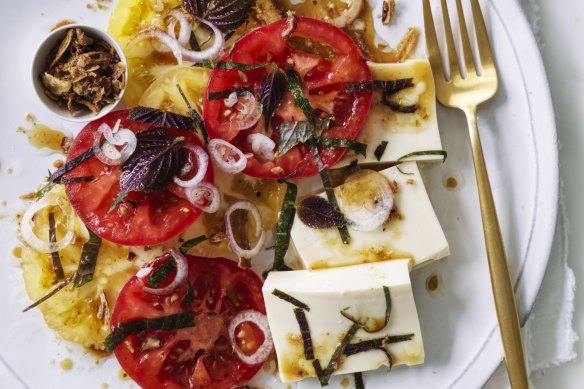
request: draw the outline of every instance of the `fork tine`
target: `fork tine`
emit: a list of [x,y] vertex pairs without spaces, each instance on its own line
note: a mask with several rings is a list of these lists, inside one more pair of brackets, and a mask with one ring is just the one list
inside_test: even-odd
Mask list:
[[471,47],[468,33],[465,20],[464,13],[462,5],[461,0],[456,0],[457,6],[457,10],[459,26],[462,42],[462,47],[466,70],[467,74],[476,74],[476,71]]
[[435,78],[438,80],[440,75],[445,78],[445,74],[437,38],[432,12],[429,0],[423,0],[424,25],[425,37],[429,61]]
[[443,16],[444,30],[446,39],[447,51],[449,61],[450,75],[450,80],[454,80],[455,76],[459,76],[460,74],[458,59],[454,42],[451,24],[446,0],[441,0],[441,5]]
[[483,74],[487,71],[496,71],[495,66],[484,19],[478,0],[471,0],[474,23],[481,63],[483,70]]

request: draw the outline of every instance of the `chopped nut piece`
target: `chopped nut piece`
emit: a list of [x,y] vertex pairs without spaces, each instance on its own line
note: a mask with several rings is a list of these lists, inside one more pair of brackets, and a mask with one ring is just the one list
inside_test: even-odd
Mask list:
[[382,10],[382,23],[387,26],[390,22],[394,14],[395,10],[395,0],[384,0]]
[[417,44],[420,34],[418,28],[414,27],[410,27],[406,32],[397,47],[393,50],[396,54],[397,62],[403,62],[409,58],[414,50]]

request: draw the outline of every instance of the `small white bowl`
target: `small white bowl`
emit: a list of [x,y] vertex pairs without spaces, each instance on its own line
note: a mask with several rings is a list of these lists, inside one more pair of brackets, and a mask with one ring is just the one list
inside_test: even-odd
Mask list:
[[[127,63],[126,58],[121,48],[117,43],[110,35],[103,31],[91,26],[80,24],[70,24],[61,27],[48,34],[39,45],[33,58],[31,72],[33,87],[38,97],[47,108],[55,114],[65,120],[75,122],[87,122],[99,119],[114,109],[122,100],[127,85],[128,75]],[[58,41],[62,40],[65,36],[67,31],[72,28],[80,28],[93,38],[101,39],[111,45],[117,53],[120,59],[126,66],[125,76],[126,84],[115,102],[104,106],[97,115],[88,110],[79,111],[75,116],[72,116],[66,106],[59,106],[58,103],[50,99],[44,92],[45,88],[41,80],[40,75],[48,68],[47,59],[49,54],[56,46]]]

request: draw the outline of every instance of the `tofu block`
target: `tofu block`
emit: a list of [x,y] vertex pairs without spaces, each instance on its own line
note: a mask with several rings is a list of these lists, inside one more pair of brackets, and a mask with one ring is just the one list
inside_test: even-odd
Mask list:
[[[394,205],[395,211],[386,223],[371,232],[356,231],[349,226],[351,241],[348,245],[343,243],[336,228],[318,229],[309,227],[296,215],[291,231],[291,237],[305,268],[311,270],[390,260],[398,258],[410,258],[415,268],[427,262],[440,259],[449,255],[449,246],[432,206],[417,166],[415,162],[405,162],[399,168],[410,176],[399,171],[397,166],[379,172],[391,182],[395,182],[398,191],[394,195]],[[343,196],[359,197],[363,195],[363,185],[355,181],[334,188],[337,198],[342,209]],[[327,198],[322,192],[319,196]]]
[[[280,378],[285,383],[316,376],[312,362],[305,359],[302,337],[292,304],[272,294],[277,289],[306,304],[310,310],[305,312],[310,331],[315,356],[325,369],[338,344],[354,323],[339,313],[344,310],[360,320],[369,319],[383,326],[386,309],[384,286],[389,288],[392,306],[390,318],[386,326],[374,333],[368,333],[360,328],[349,344],[387,336],[413,334],[411,340],[383,345],[392,357],[394,365],[414,365],[424,363],[423,343],[409,275],[409,259],[359,265],[350,267],[313,271],[304,270],[283,272],[271,272],[264,283],[263,292],[270,327],[278,360]],[[349,356],[343,356],[334,374],[344,374],[371,370],[390,364],[384,352],[377,350],[370,350]]]
[[[404,89],[393,96],[392,100],[403,105],[419,104],[415,113],[404,113],[396,112],[381,103],[381,92],[374,92],[374,99],[369,115],[357,140],[368,145],[366,154],[367,158],[357,155],[353,152],[347,152],[346,156],[334,167],[341,167],[356,159],[362,163],[392,162],[396,161],[401,157],[412,152],[428,150],[442,150],[442,145],[437,122],[435,88],[431,68],[427,59],[412,59],[402,63],[368,63],[375,80],[394,80],[408,78],[412,78],[415,86]],[[389,142],[379,162],[374,153],[377,147],[383,140]],[[442,156],[427,155],[412,157],[406,160],[439,160]]]

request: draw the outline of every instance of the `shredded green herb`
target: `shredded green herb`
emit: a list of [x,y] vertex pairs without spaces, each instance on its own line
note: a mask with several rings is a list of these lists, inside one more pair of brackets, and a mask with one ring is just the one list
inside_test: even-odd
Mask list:
[[77,177],[63,177],[61,180],[61,184],[72,184],[89,182],[93,180],[95,176],[81,176]]
[[253,92],[251,87],[244,86],[242,87],[233,88],[216,92],[208,93],[208,100],[212,101],[217,100],[228,98],[231,94],[231,93],[235,93],[238,95],[242,94],[244,92]]
[[176,86],[188,109],[189,116],[192,118],[195,123],[196,127],[198,127],[201,132],[205,145],[209,144],[208,143],[208,134],[202,118],[197,111],[193,109],[187,97],[184,93],[182,89],[178,83]]
[[279,271],[293,270],[285,264],[284,258],[289,246],[290,237],[290,233],[295,215],[296,211],[296,207],[295,205],[297,194],[297,186],[291,182],[286,182],[287,187],[286,191],[279,216],[279,219],[276,227],[274,261],[271,269],[264,272],[263,274],[264,278],[267,277],[267,273],[272,270]]
[[366,157],[367,144],[362,143],[354,140],[338,138],[316,138],[315,142],[318,146],[330,148],[334,148],[341,147],[350,149],[363,156]]
[[[57,282],[64,279],[65,277],[59,253],[56,249],[51,254],[53,269],[55,273],[55,281]],[[56,232],[54,212],[50,212],[48,215],[49,233],[49,241],[53,244],[55,244],[57,240],[56,237]]]
[[192,248],[201,243],[207,240],[207,237],[204,235],[202,235],[186,241],[180,246],[179,251],[183,254],[187,254]]
[[362,372],[356,372],[355,374],[354,372],[355,389],[365,389]]
[[380,161],[383,155],[384,154],[388,144],[388,141],[381,141],[379,145],[376,148],[374,152],[374,155],[378,162],[379,161]]
[[46,188],[51,184],[57,184],[61,183],[61,179],[64,175],[91,158],[95,156],[94,151],[92,147],[78,156],[68,161],[61,167],[54,172],[49,176],[48,183],[45,187],[38,192],[41,196],[47,193],[52,187],[51,185],[47,190]]
[[313,367],[314,367],[321,386],[327,386],[329,382],[330,378],[334,371],[338,368],[340,360],[344,353],[345,349],[352,339],[356,333],[360,329],[359,325],[354,323],[350,328],[341,341],[335,350],[326,368],[322,369],[322,367],[319,360],[317,359],[313,361]]
[[186,279],[187,285],[187,291],[184,296],[182,301],[185,304],[191,303],[194,298],[194,292],[192,284],[188,278]]
[[89,229],[89,239],[83,246],[79,265],[75,275],[75,279],[74,283],[75,287],[80,287],[92,280],[100,247],[103,240]]
[[443,158],[442,162],[445,162],[447,158],[447,152],[444,150],[426,150],[422,151],[418,151],[412,152],[402,156],[397,159],[398,162],[410,157],[417,156],[437,155],[441,155]]
[[192,66],[201,67],[212,69],[240,70],[243,71],[248,70],[252,70],[261,68],[266,67],[269,63],[246,64],[234,62],[226,61],[216,61],[205,59],[203,59],[201,63]]
[[339,313],[343,316],[354,323],[358,324],[363,330],[369,333],[374,333],[379,331],[386,327],[390,317],[392,306],[390,291],[389,287],[383,285],[383,290],[385,299],[386,307],[384,321],[381,326],[373,327],[368,327],[367,324],[360,321],[356,318],[351,315],[344,310]]
[[301,75],[297,71],[290,67],[288,67],[285,71],[288,83],[288,88],[294,97],[294,101],[295,105],[301,109],[306,117],[307,121],[314,124],[314,111],[307,98],[306,98],[302,89],[302,84],[303,84]]
[[112,331],[106,338],[104,342],[104,347],[107,352],[113,352],[128,336],[146,331],[153,330],[157,331],[164,330],[174,330],[191,327],[195,327],[195,317],[193,312],[183,312],[181,313],[154,318],[148,318],[138,319],[119,324],[113,327]]
[[39,305],[49,299],[66,286],[74,279],[75,275],[75,274],[71,275],[71,276],[57,284],[48,292],[42,297],[41,298],[25,308],[24,308],[22,312],[26,312],[31,309]]
[[314,353],[310,330],[307,320],[305,312],[302,308],[295,308],[294,313],[298,323],[303,341],[303,345],[304,355],[306,360],[312,360],[315,358]]
[[299,308],[303,309],[307,311],[310,311],[310,307],[304,303],[290,295],[278,289],[274,289],[271,294]]
[[153,271],[148,278],[147,283],[151,288],[157,288],[168,276],[176,267],[176,260],[171,255],[170,258],[161,266]]
[[57,183],[53,182],[50,181],[46,183],[42,188],[35,192],[35,200],[37,201],[41,199],[44,195],[51,191],[56,184]]
[[[329,203],[334,207],[337,212],[341,213],[330,179],[328,172],[325,168],[321,158],[318,152],[317,145],[311,142],[311,150],[317,166]],[[351,238],[346,225],[338,227],[338,228],[341,239],[344,244],[350,244]]]

